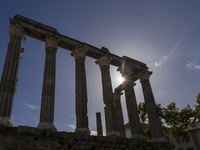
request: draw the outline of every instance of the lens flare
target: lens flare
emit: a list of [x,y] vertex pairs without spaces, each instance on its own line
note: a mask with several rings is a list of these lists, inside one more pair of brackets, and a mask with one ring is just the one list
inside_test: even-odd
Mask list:
[[124,78],[120,76],[119,78],[119,82],[122,83],[126,80]]

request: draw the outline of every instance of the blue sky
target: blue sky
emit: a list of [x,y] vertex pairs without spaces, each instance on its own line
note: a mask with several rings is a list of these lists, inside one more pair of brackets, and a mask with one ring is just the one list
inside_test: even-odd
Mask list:
[[[103,46],[108,48],[110,52],[120,56],[125,55],[145,63],[153,73],[150,79],[156,102],[165,106],[171,102],[176,102],[177,106],[182,108],[189,104],[193,106],[195,103],[197,93],[200,92],[200,19],[200,1],[198,0],[133,0],[71,0],[41,0],[30,1],[22,0],[8,0],[0,2],[0,73],[2,73],[9,37],[8,33],[9,29],[9,18],[13,18],[17,14],[19,14],[55,28],[62,34],[67,36],[92,45],[99,48]],[[39,119],[45,56],[45,43],[28,37],[22,46],[25,50],[23,54],[23,58],[20,64],[19,81],[13,107],[12,120],[14,126],[20,125],[37,126]],[[70,56],[70,51],[59,48],[57,53],[56,76],[55,118],[54,121],[58,130],[67,131],[73,131],[75,124],[75,63],[74,58]],[[102,112],[103,126],[105,126],[104,121],[104,106],[102,96],[101,76],[99,66],[94,63],[94,59],[86,57],[86,68],[88,95],[88,105],[89,127],[92,131],[96,131],[96,125],[95,112]],[[119,79],[120,73],[116,71],[117,67],[111,67],[111,72],[113,89],[120,84]],[[143,96],[141,86],[138,81],[135,89],[138,102],[143,102]],[[124,95],[122,97],[122,103],[125,122],[128,121]]]

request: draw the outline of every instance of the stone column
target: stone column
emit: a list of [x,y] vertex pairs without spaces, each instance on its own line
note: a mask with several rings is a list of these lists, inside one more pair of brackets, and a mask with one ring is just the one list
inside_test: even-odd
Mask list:
[[117,120],[118,129],[120,133],[120,134],[122,137],[126,137],[125,130],[124,121],[122,109],[121,104],[121,98],[122,92],[115,92],[114,95],[115,108],[116,112]]
[[145,104],[146,104],[146,108],[149,120],[151,130],[152,134],[152,139],[155,141],[166,141],[166,139],[164,135],[163,134],[162,130],[161,121],[160,121],[156,106],[153,94],[149,80],[149,78],[152,73],[152,72],[147,71],[139,74],[140,82],[141,82],[144,96]]
[[105,111],[106,129],[106,134],[109,136],[113,135],[117,135],[118,136],[120,134],[117,130],[116,114],[114,104],[114,100],[112,87],[110,75],[110,63],[111,59],[108,57],[106,56],[104,56],[102,57],[95,62],[98,64],[99,64],[101,71],[102,81],[103,99],[105,105]]
[[106,136],[107,135],[109,134],[107,132],[111,130],[110,129],[109,126],[110,128],[108,118],[107,114],[110,114],[108,113],[110,112],[107,113],[107,109],[108,108],[104,107],[105,120],[106,132]]
[[[17,65],[16,80],[15,80],[14,90],[12,95],[12,102],[14,102],[14,97],[16,93],[17,88],[16,88],[18,84],[18,80],[20,79],[17,76],[18,76],[19,70],[21,68],[19,67],[20,61],[22,60],[22,54],[24,52],[24,48],[21,48],[21,50],[20,50],[20,57],[19,57],[19,61],[18,64],[17,64],[18,66]],[[13,104],[12,104],[13,105]],[[11,107],[12,108],[12,107]],[[11,115],[11,114],[10,114]],[[10,117],[11,117],[11,116]]]
[[101,114],[102,113],[98,112],[96,114],[96,118],[97,132],[98,137],[99,136],[103,136],[102,123],[101,118]]
[[87,96],[87,89],[86,80],[85,63],[86,53],[88,50],[82,47],[76,46],[74,50],[71,54],[75,59],[76,65],[76,89],[75,94],[76,92],[76,128],[75,133],[79,133],[90,134],[90,131],[88,127],[88,123],[87,108],[87,101],[88,103]]
[[6,57],[2,74],[0,85],[0,124],[2,124],[6,126],[12,126],[11,117],[12,110],[14,97],[15,91],[15,87],[17,80],[18,65],[19,63],[21,50],[21,46],[22,42],[25,38],[24,33],[25,33],[24,30],[20,24],[16,24],[13,22],[11,22],[10,30],[9,33],[10,37],[10,41],[8,45],[8,48]]
[[45,65],[43,79],[43,84],[42,93],[41,104],[40,119],[40,123],[38,124],[38,128],[43,129],[56,129],[54,123],[54,112],[55,94],[55,85],[56,67],[56,54],[58,46],[58,41],[55,37],[47,35],[45,41],[45,48],[46,52]]
[[142,130],[140,121],[139,114],[137,106],[136,98],[133,86],[135,86],[135,83],[133,83],[133,76],[134,74],[131,65],[127,64],[124,66],[122,71],[122,69],[120,70],[125,80],[122,84],[125,92],[126,103],[128,115],[130,127],[131,133],[131,138],[134,138],[142,140],[146,140],[146,137],[142,134]]

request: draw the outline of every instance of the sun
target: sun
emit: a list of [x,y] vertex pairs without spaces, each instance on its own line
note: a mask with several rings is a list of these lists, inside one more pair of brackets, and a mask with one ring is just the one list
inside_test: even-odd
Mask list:
[[118,80],[120,83],[123,83],[125,80],[121,75]]

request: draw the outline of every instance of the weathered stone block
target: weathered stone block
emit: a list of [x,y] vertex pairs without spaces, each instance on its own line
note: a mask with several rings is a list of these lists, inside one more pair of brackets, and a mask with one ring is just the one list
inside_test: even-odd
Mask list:
[[9,135],[16,135],[17,131],[17,128],[15,127],[7,127],[6,130],[6,134]]
[[59,132],[55,132],[54,137],[56,139],[61,139],[61,134]]
[[46,130],[46,137],[54,137],[56,131],[52,129],[48,129],[50,130]]
[[124,145],[120,145],[121,150],[122,149],[126,149],[128,147]]
[[79,149],[82,150],[86,149],[86,145],[81,145],[80,144]]
[[30,127],[29,130],[28,134],[31,135],[36,135],[37,129],[32,127]]
[[79,149],[79,145],[73,145],[73,149]]
[[76,133],[74,135],[76,141],[81,141],[82,139],[82,134]]
[[18,126],[17,128],[17,132],[18,134],[27,135],[29,131],[29,127],[27,126]]
[[69,132],[68,135],[69,135],[69,139],[70,141],[74,141],[74,133]]
[[68,148],[68,144],[65,143],[63,146],[63,148],[67,148],[66,149]]
[[3,145],[5,142],[6,138],[4,136],[0,136],[0,145]]
[[66,132],[61,132],[61,139],[64,140],[68,140],[69,138],[68,133]]
[[89,141],[90,137],[90,135],[89,134],[85,134],[85,141]]
[[5,150],[5,147],[1,146],[0,145],[0,150]]
[[15,138],[11,137],[7,137],[6,140],[5,144],[8,145],[13,145],[17,144],[18,140]]
[[86,148],[87,150],[92,149],[92,145],[86,145]]
[[106,138],[102,136],[98,136],[98,142],[105,142],[105,140]]
[[0,124],[0,133],[4,133],[6,130],[6,126],[2,124]]
[[18,144],[16,148],[18,150],[28,150],[28,145],[22,145]]
[[56,142],[54,142],[54,147],[57,148],[61,148],[62,145],[60,143]]
[[17,146],[18,145],[6,145],[6,150],[16,150]]
[[36,134],[36,136],[41,138],[46,136],[46,130],[41,129],[37,129]]

